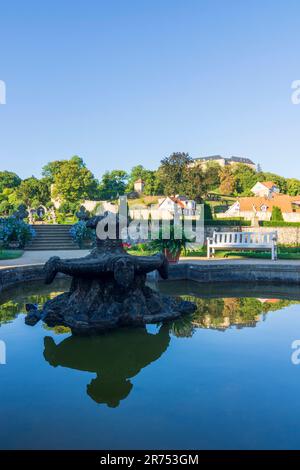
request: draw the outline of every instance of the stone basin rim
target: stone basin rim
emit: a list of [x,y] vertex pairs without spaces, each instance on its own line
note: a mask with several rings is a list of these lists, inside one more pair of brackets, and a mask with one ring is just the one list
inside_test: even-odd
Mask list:
[[[300,284],[300,262],[289,263],[275,262],[270,263],[260,262],[253,264],[231,262],[226,260],[226,262],[182,262],[170,266],[169,275],[169,279],[161,282],[167,282],[177,280],[182,280],[195,281],[199,283],[241,283],[245,282],[249,283],[264,282],[270,284]],[[14,285],[32,281],[41,281],[44,279],[43,264],[33,264],[35,265],[11,266],[0,269],[0,292]],[[149,280],[159,281],[160,278],[157,272],[153,272],[148,275]],[[59,277],[67,277],[64,275],[59,275]]]

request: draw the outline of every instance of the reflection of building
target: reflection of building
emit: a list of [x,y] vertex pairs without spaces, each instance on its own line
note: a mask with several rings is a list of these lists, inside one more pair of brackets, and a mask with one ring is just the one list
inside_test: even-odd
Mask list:
[[239,164],[243,164],[248,166],[253,169],[257,168],[256,167],[255,164],[251,159],[243,157],[237,157],[233,156],[229,158],[222,157],[221,155],[213,155],[215,156],[211,156],[196,158],[194,159],[192,164],[193,166],[198,165],[199,165],[204,169],[206,168],[209,163],[216,163],[222,167],[229,166],[227,165],[233,166]]

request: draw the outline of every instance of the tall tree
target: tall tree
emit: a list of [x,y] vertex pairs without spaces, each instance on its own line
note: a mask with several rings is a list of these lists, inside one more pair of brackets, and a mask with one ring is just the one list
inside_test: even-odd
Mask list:
[[112,170],[114,171],[104,173],[101,180],[99,188],[99,194],[101,199],[115,199],[124,194],[126,189],[127,182],[128,176],[126,172],[122,170]]
[[209,162],[206,167],[205,172],[205,178],[208,190],[213,190],[218,188],[220,184],[220,166],[218,163],[214,162]]
[[258,180],[257,174],[255,170],[244,164],[239,164],[234,167],[233,172],[234,177],[235,181],[235,193],[238,195],[243,195],[247,196],[251,194],[251,189],[255,184]]
[[163,191],[165,195],[169,195],[181,193],[185,193],[185,180],[183,176],[186,174],[186,169],[192,164],[192,160],[187,153],[176,152],[165,158],[161,160],[161,164],[158,170],[159,177],[161,181],[163,187]]
[[230,166],[226,166],[221,169],[220,174],[220,187],[219,189],[221,194],[226,195],[231,195],[234,193],[235,185],[235,180],[233,172],[231,167]]
[[49,180],[50,183],[54,183],[55,179],[55,178],[60,172],[63,166],[64,165],[69,162],[75,163],[78,167],[79,169],[83,168],[87,167],[86,166],[82,158],[76,155],[69,159],[57,160],[55,160],[50,162],[42,168],[42,175]]
[[145,182],[144,191],[144,195],[158,195],[162,193],[162,187],[161,182],[159,178],[158,172],[146,169],[142,165],[138,165],[133,167],[128,177],[128,182],[126,188],[126,192],[130,192],[134,190],[134,185],[135,181],[141,178]]
[[[43,179],[39,180],[33,176],[22,181],[22,182],[15,192],[16,197],[15,204],[19,202],[23,202],[26,206],[31,207],[37,207],[40,205],[45,205],[49,202],[50,198],[50,194],[49,187]],[[9,198],[12,200],[12,197]]]
[[0,194],[4,189],[9,188],[14,188],[18,187],[21,183],[21,179],[16,173],[8,171],[0,171]]
[[287,191],[288,195],[292,196],[296,196],[300,194],[300,180],[294,178],[290,178],[286,180],[287,184]]
[[182,176],[183,180],[183,193],[189,198],[194,200],[198,203],[202,202],[203,198],[207,193],[208,188],[205,174],[200,166],[196,166],[190,167],[188,166],[186,167]]
[[53,196],[59,198],[61,201],[71,203],[78,203],[85,199],[94,199],[97,195],[98,182],[95,178],[91,171],[87,169],[81,158],[76,156],[68,160],[64,161],[60,166],[59,170],[54,177],[54,183]]

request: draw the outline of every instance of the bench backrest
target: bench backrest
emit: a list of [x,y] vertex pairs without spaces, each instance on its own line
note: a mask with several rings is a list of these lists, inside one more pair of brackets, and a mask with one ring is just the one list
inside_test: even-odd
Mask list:
[[272,246],[273,242],[278,237],[276,232],[223,232],[214,232],[212,238],[213,244],[220,245],[239,245],[244,246],[251,245]]

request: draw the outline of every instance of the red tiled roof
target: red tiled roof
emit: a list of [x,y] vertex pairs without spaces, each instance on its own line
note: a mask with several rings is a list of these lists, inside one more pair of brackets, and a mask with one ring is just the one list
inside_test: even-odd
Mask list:
[[288,213],[293,212],[292,204],[297,202],[298,198],[283,194],[278,193],[274,193],[270,198],[264,197],[243,197],[238,199],[240,206],[240,211],[243,212],[253,211],[253,207],[256,211],[260,211],[261,206],[265,205],[267,208],[267,212],[271,212],[273,207],[276,206],[280,208],[283,213]]
[[272,189],[273,186],[277,186],[276,185],[274,182],[270,181],[264,181],[266,182],[261,182],[261,184],[262,184],[269,189]]

